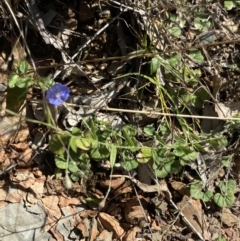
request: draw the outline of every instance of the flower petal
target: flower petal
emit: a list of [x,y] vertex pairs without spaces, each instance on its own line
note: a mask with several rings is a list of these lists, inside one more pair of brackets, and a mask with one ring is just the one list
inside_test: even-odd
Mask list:
[[70,89],[66,86],[59,83],[57,83],[49,88],[46,93],[46,97],[49,103],[57,106],[61,105],[69,96],[70,92]]

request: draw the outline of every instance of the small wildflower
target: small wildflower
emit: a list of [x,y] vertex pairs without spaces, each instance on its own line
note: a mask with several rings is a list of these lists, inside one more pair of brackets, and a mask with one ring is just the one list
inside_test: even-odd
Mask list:
[[59,83],[56,83],[56,84],[52,86],[48,89],[46,93],[46,97],[49,103],[54,105],[57,106],[61,105],[69,96],[70,91],[68,87]]

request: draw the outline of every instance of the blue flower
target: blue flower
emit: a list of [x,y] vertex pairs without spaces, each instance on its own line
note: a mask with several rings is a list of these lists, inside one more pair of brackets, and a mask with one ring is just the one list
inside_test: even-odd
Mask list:
[[56,84],[52,86],[48,89],[46,93],[46,97],[49,103],[54,105],[57,106],[61,105],[69,96],[70,90],[68,87],[59,83],[56,83]]

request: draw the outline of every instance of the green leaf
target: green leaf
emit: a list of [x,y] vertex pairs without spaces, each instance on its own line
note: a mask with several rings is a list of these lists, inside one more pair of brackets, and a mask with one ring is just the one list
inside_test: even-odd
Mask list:
[[221,181],[219,186],[220,186],[221,191],[225,193],[228,191],[234,192],[234,191],[236,187],[236,182],[233,180],[230,180],[226,181]]
[[227,193],[229,194],[225,196],[219,193],[216,193],[214,196],[214,201],[219,207],[223,208],[229,206],[231,206],[234,202],[234,194],[232,193]]
[[204,57],[201,52],[201,51],[197,49],[193,49],[189,51],[189,56],[198,63],[201,64],[204,62]]
[[199,30],[204,31],[208,31],[211,25],[211,22],[207,20],[207,16],[205,15],[200,15],[194,19],[194,26]]
[[63,156],[55,156],[55,162],[56,166],[60,169],[67,169],[68,168],[68,164],[66,160],[65,160]]
[[122,132],[123,130],[127,135],[132,137],[135,136],[136,136],[137,132],[137,130],[135,126],[128,124],[130,125],[126,125],[122,128]]
[[79,179],[83,176],[78,172],[73,172],[75,173],[71,173],[71,175],[70,175],[72,180],[75,182],[79,181]]
[[182,167],[180,163],[176,161],[175,160],[171,166],[171,170],[170,173],[176,174],[180,172],[182,169]]
[[15,74],[11,74],[13,75],[10,75],[10,78],[8,84],[9,88],[13,88],[16,87],[16,84],[19,80],[20,79],[19,75]]
[[220,236],[216,241],[227,241],[224,237]]
[[205,202],[206,202],[210,201],[213,196],[213,192],[209,190],[207,190],[204,194],[203,192],[203,197],[201,199]]
[[95,161],[106,160],[108,157],[109,159],[109,153],[108,149],[104,146],[99,146],[99,147],[95,149],[91,149],[90,154],[92,159],[97,160]]
[[185,153],[183,154],[185,155],[181,156],[181,161],[186,162],[188,162],[196,160],[197,156],[197,155],[194,149],[192,147],[186,148],[185,146],[184,149],[183,149]]
[[175,26],[171,27],[168,29],[169,33],[176,37],[179,37],[181,34],[181,29],[179,27]]
[[136,169],[138,166],[138,162],[134,160],[127,160],[122,162],[121,161],[121,165],[126,171],[130,171]]
[[91,147],[91,141],[80,137],[81,138],[76,138],[75,143],[77,147],[83,150],[87,150],[86,151],[90,149]]
[[155,173],[158,178],[164,178],[169,174],[169,170],[168,170],[164,167],[158,170],[155,170]]
[[23,74],[27,73],[29,66],[28,62],[25,60],[21,61],[21,62],[19,66],[19,69],[22,74]]
[[25,76],[27,77],[23,77],[19,78],[17,82],[16,83],[16,87],[21,88],[26,88],[30,87],[33,83],[32,77],[30,76]]
[[76,136],[80,136],[81,134],[81,130],[79,128],[75,127],[73,127],[72,130],[72,135]]
[[155,132],[155,128],[151,125],[148,125],[144,127],[144,133],[149,136],[153,136]]
[[78,168],[75,162],[74,161],[70,161],[68,166],[68,170],[73,173],[78,172]]
[[79,158],[82,162],[87,163],[89,163],[90,159],[89,155],[86,153],[82,153]]
[[117,148],[116,147],[112,145],[110,148],[110,167],[113,168],[115,164],[117,155]]
[[237,7],[238,4],[239,6],[240,2],[240,1],[224,1],[224,8],[227,10],[231,10],[236,7]]
[[233,192],[235,191],[236,187],[236,181],[234,180],[228,180],[227,187],[229,188],[227,189]]
[[182,157],[185,153],[185,152],[182,148],[181,146],[176,146],[178,147],[174,148],[173,154],[179,157]]
[[193,198],[197,199],[201,199],[203,195],[203,192],[201,191],[202,189],[202,182],[198,181],[197,181],[193,183],[192,183],[190,187],[190,193]]
[[71,137],[70,140],[70,141],[69,143],[71,148],[76,154],[77,152],[76,138],[75,137]]
[[69,141],[70,137],[67,135],[53,134],[50,141],[49,142],[49,148],[54,154],[61,155],[65,152],[65,149],[63,145],[70,142]]
[[155,149],[152,149],[152,157],[154,162],[157,163],[158,163],[158,160],[159,158]]
[[161,62],[159,58],[159,56],[155,56],[157,57],[152,58],[150,64],[150,74],[152,75],[156,73],[161,64]]
[[177,53],[172,53],[167,59],[168,63],[173,67],[177,69],[178,67],[182,65],[182,63],[180,55]]
[[152,152],[150,147],[144,146],[141,148],[141,152],[136,155],[137,159],[138,162],[141,163],[146,163],[150,160],[152,156]]

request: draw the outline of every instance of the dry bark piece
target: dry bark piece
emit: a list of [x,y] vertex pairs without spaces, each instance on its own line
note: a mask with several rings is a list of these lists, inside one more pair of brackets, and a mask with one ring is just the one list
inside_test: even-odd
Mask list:
[[122,228],[117,220],[113,217],[106,213],[102,212],[100,212],[99,215],[98,215],[101,222],[105,229],[107,229],[109,231],[113,232],[114,235],[112,236],[115,238],[119,238],[117,239],[122,240],[122,238],[125,232],[123,228]]

